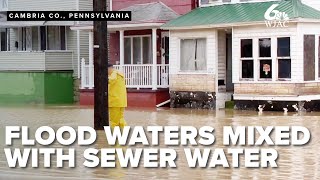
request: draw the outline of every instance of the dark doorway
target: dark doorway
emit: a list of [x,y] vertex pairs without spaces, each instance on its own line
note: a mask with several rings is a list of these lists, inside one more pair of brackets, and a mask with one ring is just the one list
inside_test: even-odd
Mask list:
[[233,92],[234,90],[234,84],[232,82],[232,34],[228,33],[230,34],[226,34],[226,91],[229,92]]

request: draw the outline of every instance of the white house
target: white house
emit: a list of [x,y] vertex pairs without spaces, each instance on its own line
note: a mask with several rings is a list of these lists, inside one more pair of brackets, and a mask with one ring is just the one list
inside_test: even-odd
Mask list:
[[301,108],[316,110],[320,108],[320,82],[319,59],[320,11],[315,9],[320,7],[320,2],[316,0],[308,0],[302,1],[298,0],[264,1],[202,0],[199,8],[166,24],[161,28],[170,31],[170,90],[172,107],[182,107],[212,108],[224,108],[224,101],[231,99],[232,94],[237,109],[256,109],[260,106],[270,110],[283,110],[283,107],[293,111],[299,104]]
[[77,31],[71,31],[70,28],[76,22],[36,21],[10,22],[6,20],[7,11],[39,11],[43,10],[50,11],[63,11],[92,10],[92,0],[53,0],[49,1],[45,0],[0,0],[0,83],[6,85],[0,87],[0,100],[3,102],[29,102],[58,103],[74,103],[74,88],[76,91],[79,87],[78,80],[80,76],[80,58],[89,58],[88,41],[89,37],[88,33]]

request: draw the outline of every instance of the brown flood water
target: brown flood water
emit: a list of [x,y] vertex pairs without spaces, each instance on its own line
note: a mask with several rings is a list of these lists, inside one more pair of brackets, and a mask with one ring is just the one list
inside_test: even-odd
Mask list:
[[[5,148],[5,135],[4,137],[5,126],[10,126],[14,125],[23,126],[29,126],[31,137],[37,127],[48,125],[56,129],[62,126],[93,126],[93,109],[82,108],[78,107],[59,107],[4,107],[0,108],[0,180],[21,179],[35,180],[42,179],[110,179],[209,179],[320,179],[320,113],[308,113],[300,114],[289,113],[286,115],[281,112],[274,113],[266,112],[260,115],[256,112],[244,111],[234,111],[230,110],[214,112],[216,111],[180,109],[162,109],[158,110],[148,109],[131,109],[126,111],[126,120],[130,126],[193,126],[198,127],[207,126],[211,126],[215,128],[216,143],[210,149],[221,148],[229,148],[222,145],[222,130],[223,126],[305,126],[310,130],[312,138],[309,144],[301,147],[287,146],[283,146],[269,147],[276,149],[280,155],[277,161],[279,168],[243,168],[244,159],[240,157],[240,164],[241,168],[189,168],[184,155],[183,147],[175,147],[179,156],[176,162],[178,168],[143,168],[143,166],[136,168],[94,168],[92,169],[83,167],[84,158],[82,152],[89,147],[78,146],[77,144],[72,145],[76,150],[77,161],[76,168],[8,168],[3,149]],[[97,142],[90,147],[99,149],[107,147],[103,132],[99,132]],[[13,147],[22,148],[18,141]],[[40,167],[43,166],[43,159],[40,157]],[[233,161],[228,157],[230,167]],[[54,158],[52,158],[52,165],[56,164]],[[59,147],[58,143],[51,146],[54,147]],[[166,147],[162,145],[159,147]]]

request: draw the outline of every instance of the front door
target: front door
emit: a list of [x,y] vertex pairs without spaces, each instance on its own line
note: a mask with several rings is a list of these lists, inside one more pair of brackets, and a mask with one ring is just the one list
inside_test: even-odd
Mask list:
[[162,32],[161,35],[161,65],[162,63],[161,70],[161,84],[164,85],[168,85],[169,71],[169,67],[164,65],[168,65],[169,63],[169,32]]

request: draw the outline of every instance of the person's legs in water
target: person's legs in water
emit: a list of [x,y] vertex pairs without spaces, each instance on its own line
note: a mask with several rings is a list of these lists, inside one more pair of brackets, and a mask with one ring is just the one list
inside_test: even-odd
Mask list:
[[125,108],[111,107],[109,109],[109,113],[110,125],[112,129],[117,126],[118,126],[122,129],[126,126],[127,126],[126,122],[124,118],[124,112]]
[[[113,127],[119,126],[121,130],[126,126],[127,126],[126,122],[124,118],[124,112],[125,108],[110,107],[109,109],[109,113],[110,125],[112,130],[115,128]],[[118,142],[117,141],[115,147],[120,147]]]

